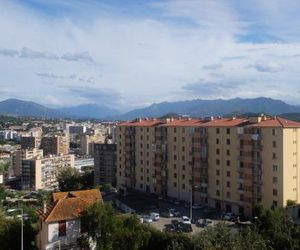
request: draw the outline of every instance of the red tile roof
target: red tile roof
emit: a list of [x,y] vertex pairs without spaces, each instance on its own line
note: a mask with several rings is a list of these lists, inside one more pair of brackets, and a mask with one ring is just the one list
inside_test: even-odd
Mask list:
[[158,125],[162,123],[162,121],[154,119],[144,120],[137,121],[125,122],[118,124],[118,126],[122,126],[135,127],[150,127]]
[[274,117],[270,118],[265,119],[267,120],[262,120],[261,122],[250,125],[253,127],[275,127],[292,128],[300,128],[300,123],[298,122],[293,121],[289,120],[279,117]]
[[170,121],[161,125],[161,126],[168,127],[185,127],[196,126],[203,123],[203,121],[199,119],[177,119]]
[[232,127],[245,125],[249,123],[248,119],[242,118],[218,118],[213,120],[212,120],[205,123],[200,124],[197,126],[202,127]]
[[40,216],[44,221],[49,222],[55,222],[63,220],[71,220],[76,219],[80,217],[82,212],[86,210],[88,207],[97,202],[102,202],[102,199],[100,191],[96,189],[88,190],[65,192],[53,193],[53,198],[54,202],[48,205],[46,213],[41,208],[38,212]]

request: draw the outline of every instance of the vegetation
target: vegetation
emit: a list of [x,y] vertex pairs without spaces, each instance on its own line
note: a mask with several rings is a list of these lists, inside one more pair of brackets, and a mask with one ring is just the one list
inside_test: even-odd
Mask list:
[[80,190],[92,188],[93,186],[93,175],[90,173],[80,173],[77,169],[70,167],[66,167],[60,171],[57,177],[57,179],[59,186],[59,190],[63,192],[68,191]]
[[285,209],[277,209],[265,210],[258,207],[256,212],[260,212],[257,221],[250,227],[242,229],[228,227],[226,224],[220,223],[213,227],[208,227],[200,233],[193,236],[186,234],[175,234],[161,232],[145,224],[141,224],[136,216],[132,215],[115,215],[111,206],[104,204],[93,204],[84,214],[82,218],[82,226],[85,232],[80,242],[84,245],[90,239],[97,243],[97,249],[104,249],[119,250],[123,249],[150,250],[154,249],[169,250],[183,250],[187,249],[196,250],[209,249],[213,250],[222,249],[235,250],[278,249],[300,249],[300,230],[296,227],[288,216]]

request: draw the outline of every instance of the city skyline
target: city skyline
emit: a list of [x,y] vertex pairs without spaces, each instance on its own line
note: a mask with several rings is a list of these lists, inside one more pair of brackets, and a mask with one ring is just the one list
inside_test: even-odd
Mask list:
[[283,100],[297,105],[300,94],[297,66],[300,60],[300,34],[298,12],[300,8],[300,2],[290,1],[288,5],[281,1],[227,1],[181,0],[167,1],[63,1],[59,0],[45,1],[30,0],[22,1],[5,1],[0,2],[0,30],[3,35],[0,41],[1,100],[11,97],[35,101],[52,107],[69,106],[85,103],[104,104],[111,107],[117,106],[124,110],[146,106],[154,102],[186,100],[198,98],[205,99],[266,96]]

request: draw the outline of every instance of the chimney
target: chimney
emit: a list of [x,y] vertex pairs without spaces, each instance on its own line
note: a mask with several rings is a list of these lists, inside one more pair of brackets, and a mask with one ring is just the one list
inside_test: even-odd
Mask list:
[[43,203],[43,213],[46,214],[47,212],[47,204],[45,200]]

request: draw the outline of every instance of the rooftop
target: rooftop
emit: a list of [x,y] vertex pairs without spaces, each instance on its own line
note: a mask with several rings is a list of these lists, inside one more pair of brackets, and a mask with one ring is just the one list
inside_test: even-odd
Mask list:
[[55,222],[63,220],[71,220],[76,219],[80,217],[82,212],[84,212],[88,207],[97,202],[102,202],[102,197],[100,191],[97,189],[93,189],[89,190],[75,191],[53,193],[53,203],[49,204],[46,208],[46,214],[43,208],[37,211],[42,219],[46,222]]

